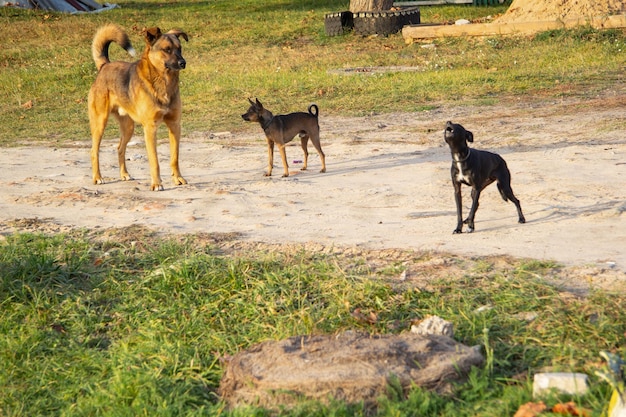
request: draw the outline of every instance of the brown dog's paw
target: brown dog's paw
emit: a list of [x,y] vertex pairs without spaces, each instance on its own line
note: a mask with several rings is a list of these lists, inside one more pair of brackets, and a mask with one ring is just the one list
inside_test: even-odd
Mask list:
[[173,176],[173,181],[174,185],[186,185],[188,182],[181,176]]
[[151,190],[154,191],[163,191],[164,189],[163,185],[161,184],[152,184],[151,186]]

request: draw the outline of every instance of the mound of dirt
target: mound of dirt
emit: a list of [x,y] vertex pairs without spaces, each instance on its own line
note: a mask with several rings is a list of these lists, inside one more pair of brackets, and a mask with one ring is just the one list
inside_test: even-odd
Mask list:
[[472,367],[482,365],[484,359],[479,349],[463,345],[446,336],[407,333],[396,335],[375,335],[349,331],[338,335],[297,336],[281,341],[270,341],[258,344],[229,358],[219,388],[220,394],[231,407],[242,405],[253,405],[274,409],[280,404],[288,406],[303,400],[327,401],[332,398],[350,403],[363,401],[373,407],[377,398],[385,394],[391,384],[405,391],[414,384],[425,388],[440,391],[449,388],[449,384],[467,374]]
[[495,20],[496,23],[511,23],[560,20],[609,16],[626,12],[626,2],[623,0],[514,0],[505,14]]

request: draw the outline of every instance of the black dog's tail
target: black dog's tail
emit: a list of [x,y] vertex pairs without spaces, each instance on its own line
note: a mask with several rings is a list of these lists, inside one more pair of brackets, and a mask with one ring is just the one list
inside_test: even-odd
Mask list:
[[[309,113],[314,116],[317,117],[318,117],[319,111],[319,109],[317,105],[315,104],[311,104],[308,108]],[[314,112],[312,111],[313,109],[314,111]]]
[[134,56],[135,52],[125,31],[117,25],[113,24],[107,24],[99,29],[94,37],[92,45],[92,55],[98,71],[105,64],[110,62],[108,53],[110,44],[113,42],[117,43],[132,56]]
[[508,200],[508,196],[507,198],[506,192],[503,188],[501,184],[498,181],[497,186],[497,187],[499,191],[501,196],[506,203]]

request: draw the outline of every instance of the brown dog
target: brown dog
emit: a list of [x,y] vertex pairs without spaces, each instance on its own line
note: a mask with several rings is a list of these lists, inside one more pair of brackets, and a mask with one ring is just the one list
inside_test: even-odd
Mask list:
[[265,133],[268,146],[268,157],[269,161],[266,176],[271,176],[273,167],[274,143],[278,146],[281,156],[284,169],[283,177],[289,177],[289,172],[285,149],[285,144],[289,142],[297,135],[301,138],[301,144],[304,154],[304,163],[301,170],[306,170],[308,162],[308,151],[307,147],[309,138],[310,138],[320,157],[322,166],[321,173],[326,172],[325,157],[320,145],[318,116],[319,112],[317,105],[313,104],[309,106],[308,113],[302,112],[297,112],[284,115],[278,115],[274,116],[270,111],[264,108],[262,104],[257,98],[255,103],[249,98],[250,106],[247,112],[241,116],[246,121],[255,122],[259,122]]
[[130,180],[131,176],[126,169],[125,158],[126,147],[134,131],[135,121],[143,126],[151,179],[151,190],[163,190],[157,154],[157,129],[161,121],[165,123],[169,131],[169,136],[173,181],[176,186],[188,183],[180,173],[178,159],[181,128],[181,100],[179,90],[179,71],[185,68],[186,62],[182,56],[179,36],[188,41],[187,34],[179,30],[172,30],[164,34],[157,27],[144,30],[146,46],[140,59],[132,63],[118,61],[110,62],[108,54],[109,45],[114,41],[134,56],[134,50],[125,31],[117,25],[109,24],[100,28],[95,35],[92,46],[92,53],[98,72],[97,76],[89,92],[88,107],[92,140],[91,159],[94,184],[104,184],[99,165],[99,150],[102,137],[110,115],[113,114],[119,122],[121,134],[118,150],[121,180]]

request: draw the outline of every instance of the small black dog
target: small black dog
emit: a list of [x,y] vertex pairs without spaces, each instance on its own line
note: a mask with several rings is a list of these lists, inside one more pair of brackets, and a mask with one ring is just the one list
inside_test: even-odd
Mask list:
[[[506,163],[500,155],[485,151],[468,148],[467,142],[473,142],[473,136],[472,132],[465,130],[463,126],[448,121],[444,133],[444,139],[450,148],[453,162],[451,168],[451,175],[454,188],[457,211],[457,226],[453,233],[462,233],[463,222],[468,225],[468,232],[474,232],[474,219],[479,203],[479,198],[481,191],[493,182],[497,180],[497,187],[504,201],[510,200],[516,205],[519,217],[519,223],[526,223],[519,200],[515,196],[510,185],[511,175]],[[468,217],[464,222],[462,219],[462,204],[461,187],[462,183],[471,187],[472,205]]]

